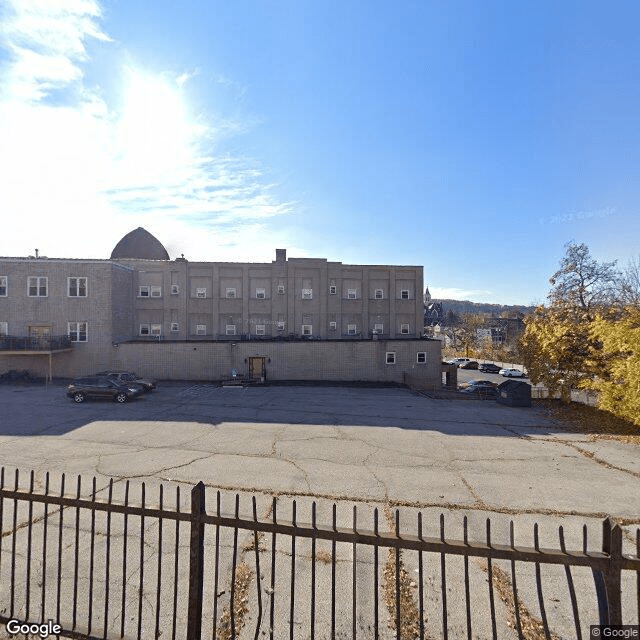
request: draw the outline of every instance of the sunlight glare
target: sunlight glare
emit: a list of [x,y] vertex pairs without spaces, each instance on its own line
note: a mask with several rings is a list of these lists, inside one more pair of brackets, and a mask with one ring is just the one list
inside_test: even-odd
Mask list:
[[122,115],[119,125],[120,134],[118,143],[122,168],[129,182],[165,182],[172,174],[193,163],[196,127],[190,123],[188,113],[178,83],[163,77],[145,74],[129,69]]

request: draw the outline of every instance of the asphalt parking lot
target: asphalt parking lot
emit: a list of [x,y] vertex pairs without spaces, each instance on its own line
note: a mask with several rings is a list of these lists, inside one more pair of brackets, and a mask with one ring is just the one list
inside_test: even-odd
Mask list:
[[[329,518],[331,505],[337,503],[339,524],[350,526],[352,505],[358,505],[361,527],[370,528],[373,507],[388,513],[399,507],[403,522],[414,522],[418,511],[425,517],[425,534],[438,536],[438,515],[445,514],[448,531],[460,538],[462,516],[468,517],[472,538],[483,539],[486,517],[492,518],[495,541],[508,536],[508,523],[513,519],[520,544],[530,545],[533,522],[539,523],[542,546],[558,547],[557,526],[564,525],[568,547],[580,548],[583,524],[587,524],[594,548],[598,548],[603,518],[610,515],[624,522],[628,546],[640,519],[640,463],[635,446],[612,440],[591,441],[587,434],[573,433],[552,420],[539,408],[514,408],[483,400],[439,400],[413,394],[402,388],[366,388],[327,386],[291,386],[223,388],[203,383],[161,383],[156,391],[130,403],[88,402],[78,405],[66,398],[63,384],[0,386],[0,463],[10,479],[15,468],[34,472],[39,487],[46,472],[95,478],[101,496],[112,478],[118,485],[127,479],[137,487],[144,481],[151,496],[159,486],[192,485],[202,480],[208,488],[222,490],[223,510],[232,511],[234,493],[257,496],[260,515],[265,516],[275,495],[283,518],[291,513],[292,499],[298,500],[298,521],[310,522],[311,501],[317,501],[320,522]],[[418,571],[407,558],[407,571]],[[482,583],[482,570],[473,579]]]
[[569,513],[599,518],[608,515],[632,520],[640,515],[640,464],[635,447],[615,441],[590,441],[587,435],[566,431],[536,408],[509,408],[490,401],[437,400],[415,395],[402,388],[364,388],[289,386],[241,388],[223,388],[207,384],[164,383],[156,391],[124,405],[99,400],[76,405],[64,396],[64,386],[0,386],[0,463],[7,467],[95,475],[104,483],[108,478],[195,483],[200,480],[212,487],[296,496],[303,495],[358,501],[389,501],[397,505],[481,508],[488,510]]

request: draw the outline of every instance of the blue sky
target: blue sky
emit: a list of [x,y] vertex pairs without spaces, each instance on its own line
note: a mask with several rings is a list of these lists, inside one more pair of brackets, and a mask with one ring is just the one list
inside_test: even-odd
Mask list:
[[141,225],[162,240],[171,255],[195,260],[272,261],[277,248],[287,248],[289,256],[322,257],[349,263],[424,264],[425,281],[433,296],[512,304],[543,302],[567,241],[586,242],[597,259],[626,261],[638,256],[640,173],[640,40],[637,33],[640,5],[634,0],[608,3],[566,0],[562,2],[317,0],[183,0],[0,0],[0,255],[30,255],[35,248],[48,257],[107,257],[122,235]]

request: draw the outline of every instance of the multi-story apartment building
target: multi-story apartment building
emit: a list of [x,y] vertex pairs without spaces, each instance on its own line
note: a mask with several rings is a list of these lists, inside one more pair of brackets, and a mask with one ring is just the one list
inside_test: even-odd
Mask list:
[[[183,352],[193,343],[260,343],[308,341],[338,342],[353,341],[408,341],[421,341],[423,322],[423,270],[421,266],[350,265],[313,258],[287,258],[285,249],[278,249],[272,263],[191,262],[183,257],[172,260],[160,242],[141,227],[123,237],[107,260],[52,259],[35,256],[24,258],[0,258],[0,336],[6,336],[0,354],[6,370],[9,358],[26,358],[25,351],[38,353],[37,344],[45,344],[47,339],[61,337],[52,351],[65,352],[56,358],[56,374],[70,376],[122,362],[123,347],[136,354],[134,345],[179,343]],[[174,375],[194,376],[193,367],[186,367],[182,375],[177,371]]]

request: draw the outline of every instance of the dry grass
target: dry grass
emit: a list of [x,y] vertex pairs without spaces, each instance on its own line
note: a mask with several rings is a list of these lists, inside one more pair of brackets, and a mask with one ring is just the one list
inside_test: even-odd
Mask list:
[[317,560],[326,564],[330,564],[332,561],[332,555],[328,550],[324,549],[321,549],[316,552],[316,558]]
[[[511,581],[507,573],[494,564],[492,568],[493,585],[499,597],[507,607],[508,613],[508,618],[507,625],[514,630],[517,629],[517,624],[515,612],[515,600],[513,594],[513,590]],[[518,604],[518,610],[523,637],[527,640],[545,640],[546,637],[542,621],[534,617],[523,603],[519,599]],[[562,639],[550,630],[550,638],[553,640],[560,640]],[[484,571],[489,571],[485,561],[482,567]]]
[[[420,614],[415,599],[416,582],[412,581],[403,565],[402,552],[398,555],[398,562],[396,562],[396,549],[388,549],[388,557],[383,570],[382,592],[389,614],[388,627],[396,632],[397,625],[396,576],[399,580],[400,636],[403,640],[414,640],[420,636]],[[384,508],[384,514],[390,530],[394,530],[394,521],[393,514],[388,504]],[[425,638],[429,637],[425,633]]]
[[411,581],[403,565],[401,556],[397,567],[395,549],[389,549],[387,561],[383,570],[383,581],[382,588],[386,605],[389,612],[388,627],[396,631],[397,614],[396,601],[396,572],[399,567],[400,623],[400,637],[406,640],[414,640],[420,636],[420,620],[419,611],[414,600],[415,583]]
[[566,426],[567,430],[589,434],[591,440],[605,439],[618,440],[631,444],[640,445],[640,427],[626,420],[621,419],[607,411],[594,407],[573,402],[567,403],[553,399],[543,399],[535,401],[537,405],[543,407],[550,417]]
[[237,568],[235,578],[235,586],[233,606],[235,634],[232,633],[231,620],[231,612],[228,606],[224,608],[216,635],[216,640],[229,640],[233,637],[237,636],[244,625],[244,620],[248,610],[247,602],[249,588],[253,577],[253,573],[247,564],[243,562]]

